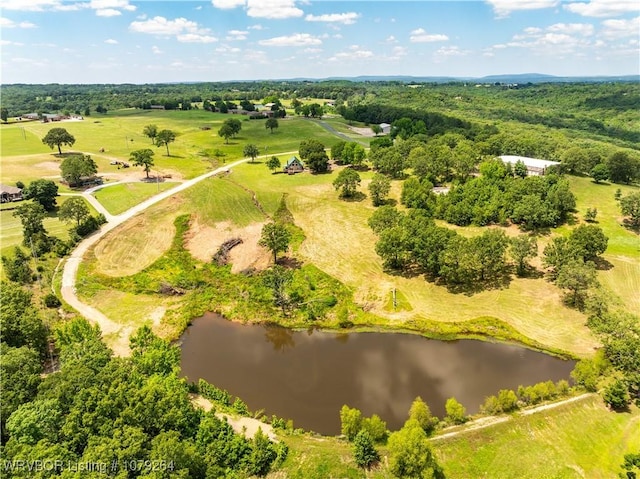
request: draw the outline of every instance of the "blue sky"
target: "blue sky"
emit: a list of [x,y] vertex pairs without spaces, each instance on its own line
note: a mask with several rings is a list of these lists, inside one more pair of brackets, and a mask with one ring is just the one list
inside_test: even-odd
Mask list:
[[376,1],[246,0],[172,1],[101,0],[81,1],[43,0],[2,0],[0,13],[1,83],[143,83],[164,82],[250,80],[279,78],[375,75],[453,76],[477,77],[494,74],[533,72],[566,76],[640,74],[640,2],[636,0],[576,0]]

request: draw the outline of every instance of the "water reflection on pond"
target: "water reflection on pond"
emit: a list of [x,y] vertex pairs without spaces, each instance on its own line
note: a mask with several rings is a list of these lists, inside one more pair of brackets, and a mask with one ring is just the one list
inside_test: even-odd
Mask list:
[[505,388],[515,389],[520,384],[527,385],[542,381],[567,379],[575,363],[514,346],[470,340],[444,342],[407,334],[367,333],[298,332],[274,326],[244,325],[230,322],[216,314],[207,314],[195,320],[182,337],[182,373],[194,382],[201,378],[243,399],[251,410],[264,409],[266,413],[293,419],[296,426],[326,434],[338,434],[340,429],[339,410],[343,404],[361,409],[364,415],[379,414],[392,430],[400,427],[406,418],[410,404],[416,396],[421,396],[438,416],[444,416],[444,402],[453,395],[473,414],[486,397]]

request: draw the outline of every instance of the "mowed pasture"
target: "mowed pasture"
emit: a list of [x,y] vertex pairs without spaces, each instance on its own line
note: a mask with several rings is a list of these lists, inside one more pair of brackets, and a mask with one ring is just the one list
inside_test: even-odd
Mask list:
[[158,193],[175,187],[178,183],[172,182],[159,182],[157,183],[125,183],[115,184],[98,190],[92,194],[107,210],[110,214],[117,215],[126,211],[132,207],[153,196]]
[[[153,241],[153,230],[167,224],[180,213],[192,213],[200,224],[212,227],[221,222],[230,221],[239,227],[265,220],[265,216],[251,200],[254,193],[267,215],[274,213],[283,193],[287,193],[287,204],[306,237],[296,254],[303,261],[313,264],[353,289],[357,304],[381,318],[380,322],[402,330],[405,323],[423,318],[442,322],[463,321],[490,316],[499,319],[533,340],[550,347],[586,356],[591,354],[598,343],[585,326],[586,316],[563,305],[561,291],[543,278],[514,278],[507,288],[488,290],[471,295],[452,293],[445,287],[428,282],[422,276],[410,277],[398,276],[384,270],[380,259],[375,252],[376,237],[367,225],[368,218],[374,210],[368,198],[354,202],[341,200],[331,184],[338,172],[319,175],[306,173],[295,175],[273,174],[261,163],[246,163],[234,168],[228,176],[209,179],[179,195],[179,206],[172,208],[170,216],[157,214],[156,209],[168,208],[162,204],[154,207],[146,215],[150,222],[145,229],[117,229],[100,243],[115,256],[122,254],[114,252],[127,249],[129,236],[135,236],[135,242],[145,243]],[[400,292],[406,303],[400,311],[389,310],[388,301],[393,287]],[[112,270],[116,262],[96,248],[97,270]],[[364,192],[373,172],[361,172],[363,180],[360,190]],[[131,260],[139,265],[138,271],[149,264],[150,258],[138,262],[131,254]],[[135,272],[123,258],[128,275]],[[400,189],[395,183],[392,192],[397,196]],[[155,249],[155,256],[160,257],[161,251]],[[169,247],[169,242],[166,238],[162,243]]]

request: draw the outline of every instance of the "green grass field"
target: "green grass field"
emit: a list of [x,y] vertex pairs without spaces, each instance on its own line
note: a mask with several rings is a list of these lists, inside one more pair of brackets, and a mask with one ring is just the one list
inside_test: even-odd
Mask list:
[[96,191],[93,195],[111,214],[116,215],[124,212],[136,205],[160,192],[167,190],[176,186],[176,182],[162,182],[160,183],[126,183],[110,186]]

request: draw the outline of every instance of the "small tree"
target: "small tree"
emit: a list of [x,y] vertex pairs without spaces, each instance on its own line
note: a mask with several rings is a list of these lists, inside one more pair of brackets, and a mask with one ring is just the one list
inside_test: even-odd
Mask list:
[[31,182],[27,187],[23,189],[23,195],[25,199],[31,199],[43,206],[46,211],[54,211],[56,207],[56,198],[58,194],[58,187],[53,180],[39,179]]
[[500,390],[497,398],[499,407],[501,411],[506,412],[514,411],[517,407],[517,397],[514,390]]
[[66,145],[71,146],[75,143],[75,139],[66,129],[62,128],[51,128],[42,140],[42,142],[50,147],[52,150],[55,145],[58,149],[60,155],[61,153],[61,145]]
[[266,165],[269,169],[270,171],[274,172],[279,169],[280,169],[281,165],[280,159],[276,156],[272,156],[268,161],[267,159]]
[[176,138],[176,133],[171,130],[165,129],[158,132],[156,138],[156,147],[166,146],[167,156],[170,156],[169,147],[169,143],[174,142]]
[[593,179],[595,183],[599,183],[605,181],[609,178],[609,168],[603,163],[601,163],[596,165],[591,169],[590,174]]
[[374,206],[380,206],[384,204],[387,196],[390,190],[391,184],[390,179],[385,175],[379,173],[375,173],[368,187],[372,201]]
[[255,158],[259,155],[259,151],[258,147],[254,144],[247,144],[243,149],[243,155],[246,157],[250,157],[251,159],[251,163],[255,162]]
[[23,204],[16,208],[13,213],[13,216],[20,218],[23,229],[23,244],[26,246],[30,246],[30,242],[33,237],[39,234],[46,234],[46,231],[43,225],[43,221],[46,215],[45,210],[41,204],[36,202],[28,204]]
[[292,271],[278,265],[275,265],[264,272],[263,277],[263,281],[265,285],[271,288],[275,305],[281,307],[283,315],[286,314],[286,308],[289,302],[289,298],[286,291],[287,286],[292,282],[293,276]]
[[593,262],[585,263],[581,260],[571,260],[560,268],[556,284],[561,288],[568,289],[571,293],[568,299],[570,304],[576,307],[581,307],[584,300],[585,292],[591,287],[597,284],[596,271]]
[[522,276],[527,268],[527,258],[532,258],[538,255],[538,251],[537,242],[534,236],[526,235],[520,235],[510,239],[510,255],[516,263],[516,268],[518,276]]
[[62,178],[71,186],[78,185],[82,177],[91,177],[97,173],[97,165],[90,155],[74,154],[69,156],[65,157],[60,166],[61,174]]
[[7,278],[11,281],[23,284],[28,284],[32,282],[32,270],[29,264],[29,257],[24,253],[20,247],[16,246],[13,259],[3,255],[1,258],[3,267]]
[[587,208],[584,218],[586,222],[595,222],[597,214],[597,208]]
[[75,221],[77,226],[90,215],[90,213],[84,199],[77,197],[72,197],[63,203],[59,210],[58,215],[61,220],[67,222]]
[[149,178],[149,173],[153,165],[154,167],[154,162],[153,158],[154,152],[149,149],[142,149],[130,152],[130,160],[132,161],[134,166],[142,166],[146,174],[146,178]]
[[346,405],[343,405],[340,411],[341,428],[341,432],[349,441],[353,441],[362,428],[362,412],[356,408],[351,408]]
[[155,145],[155,137],[156,139],[158,133],[158,129],[156,125],[151,124],[146,126],[145,126],[143,130],[143,135],[146,136],[151,139],[151,143]]
[[322,173],[328,171],[329,167],[329,159],[326,153],[324,151],[320,152],[314,152],[309,155],[307,159],[307,164],[310,170],[314,173]]
[[338,174],[337,178],[333,181],[333,185],[336,190],[341,189],[340,197],[345,198],[350,198],[354,196],[357,188],[361,181],[360,175],[356,171],[351,168],[345,168]]
[[381,126],[377,124],[373,124],[372,126],[371,124],[371,129],[374,134],[374,136],[378,136],[383,131]]
[[463,405],[457,401],[454,397],[450,397],[452,398],[448,398],[445,404],[446,415],[446,419],[453,424],[463,424],[466,420],[466,411]]
[[353,447],[355,461],[358,467],[369,470],[371,466],[378,462],[380,458],[379,454],[375,448],[372,440],[367,431],[361,430],[355,437]]
[[271,133],[273,133],[273,130],[278,128],[279,124],[277,119],[273,117],[271,117],[266,120],[265,124],[265,128],[270,130]]
[[417,423],[424,431],[427,435],[431,435],[433,433],[438,422],[438,418],[432,415],[429,406],[418,396],[413,402],[409,411],[409,420],[415,420]]
[[0,111],[0,119],[5,123],[9,122],[8,121],[8,110],[5,108],[1,108]]
[[261,238],[258,243],[270,250],[274,256],[274,263],[277,263],[277,254],[280,252],[285,252],[288,248],[291,237],[290,233],[286,226],[280,223],[272,222],[264,225],[261,234]]
[[517,160],[514,166],[514,175],[521,178],[525,178],[526,177],[528,172],[527,168],[525,164],[522,160]]
[[389,468],[393,475],[399,478],[418,478],[422,479],[442,477],[440,469],[436,462],[432,452],[429,440],[425,432],[416,421],[409,419],[400,430],[391,435],[388,442],[389,454]]
[[620,199],[620,205],[621,211],[624,216],[628,217],[628,222],[632,228],[636,229],[640,229],[640,192],[635,192],[637,193],[630,194]]
[[233,129],[229,124],[225,123],[224,123],[218,131],[218,135],[221,137],[225,138],[225,143],[228,144],[229,142],[229,138],[231,138],[234,134]]
[[617,379],[608,386],[605,389],[602,394],[605,403],[615,410],[620,410],[626,408],[630,401],[628,391],[623,381]]

